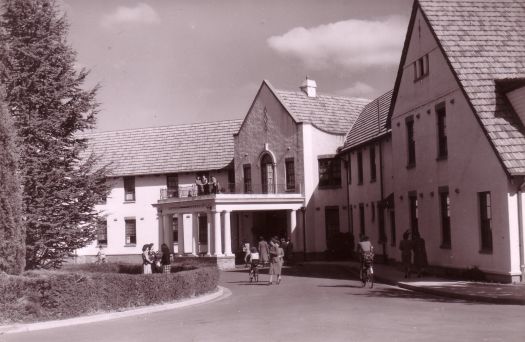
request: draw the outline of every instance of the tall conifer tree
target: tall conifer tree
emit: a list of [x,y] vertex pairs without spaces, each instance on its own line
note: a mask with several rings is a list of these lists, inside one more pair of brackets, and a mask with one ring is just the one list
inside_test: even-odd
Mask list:
[[15,135],[11,117],[7,112],[3,100],[4,90],[0,88],[0,271],[12,274],[19,274],[24,270],[25,262],[25,231],[22,223],[21,214],[21,186],[18,175],[17,162],[17,153],[15,145]]
[[5,67],[0,77],[0,82],[5,84],[7,107],[14,120],[20,147],[20,166],[23,188],[23,211],[26,229],[26,269],[60,267],[65,257],[73,255],[74,250],[85,246],[95,238],[97,215],[93,207],[106,195],[105,168],[95,169],[95,157],[81,158],[86,152],[87,142],[81,138],[81,132],[94,127],[98,104],[95,99],[97,87],[88,91],[83,88],[88,72],[83,69],[79,71],[75,70],[76,54],[67,41],[68,25],[65,15],[61,15],[54,0],[5,0],[0,24],[2,41],[7,45],[0,53],[0,60]]

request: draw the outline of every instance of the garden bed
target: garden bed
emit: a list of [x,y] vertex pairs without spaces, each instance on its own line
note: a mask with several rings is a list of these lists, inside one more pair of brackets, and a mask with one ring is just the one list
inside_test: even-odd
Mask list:
[[109,263],[98,265],[93,264],[69,265],[60,270],[52,271],[28,271],[20,276],[0,275],[0,324],[16,322],[29,322],[68,318],[101,312],[116,311],[150,305],[170,302],[203,294],[213,291],[217,288],[219,276],[217,267],[206,265],[200,266],[189,264],[172,264],[172,274],[142,274],[142,265],[120,264]]

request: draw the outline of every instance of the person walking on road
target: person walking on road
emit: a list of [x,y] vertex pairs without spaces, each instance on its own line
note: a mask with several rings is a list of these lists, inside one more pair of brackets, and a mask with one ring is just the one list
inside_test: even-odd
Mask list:
[[270,256],[269,253],[269,246],[267,242],[265,241],[263,235],[259,237],[258,249],[260,256],[260,262],[264,267],[269,261]]
[[270,266],[269,273],[270,277],[268,285],[273,285],[273,276],[276,275],[276,281],[278,285],[281,281],[282,260],[284,255],[284,251],[279,245],[278,238],[272,238],[270,245]]
[[405,274],[404,278],[408,278],[410,275],[412,264],[412,256],[413,244],[411,240],[409,240],[409,233],[407,230],[403,235],[403,239],[400,243],[399,248],[401,251],[402,263]]
[[414,267],[417,273],[417,277],[421,277],[421,276],[428,264],[426,249],[425,243],[424,239],[420,236],[419,232],[415,231],[413,235],[412,241],[414,254]]

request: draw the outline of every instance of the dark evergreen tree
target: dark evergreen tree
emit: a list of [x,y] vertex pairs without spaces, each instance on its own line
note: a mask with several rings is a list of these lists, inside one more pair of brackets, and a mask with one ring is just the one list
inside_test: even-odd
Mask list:
[[0,82],[5,85],[8,110],[14,119],[20,150],[20,170],[23,187],[23,212],[26,230],[26,269],[60,267],[65,258],[94,239],[98,214],[94,210],[94,205],[100,202],[107,192],[105,181],[106,168],[97,168],[95,158],[87,155],[87,142],[82,137],[82,132],[94,127],[98,104],[95,99],[97,88],[87,90],[83,88],[88,72],[84,69],[75,71],[76,53],[67,42],[68,24],[65,15],[61,15],[54,0],[5,0],[0,24],[1,38],[5,45],[0,54],[0,60],[5,67],[0,77]]
[[24,270],[25,264],[25,231],[22,223],[21,214],[21,186],[18,175],[17,162],[17,153],[15,145],[15,136],[14,129],[10,115],[7,112],[3,100],[4,91],[0,88],[0,271],[12,274],[19,274]]

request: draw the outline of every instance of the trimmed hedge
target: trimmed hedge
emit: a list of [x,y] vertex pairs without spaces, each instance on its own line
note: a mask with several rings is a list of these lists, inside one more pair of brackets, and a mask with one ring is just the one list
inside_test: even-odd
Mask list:
[[0,312],[0,323],[36,321],[67,318],[100,312],[112,311],[168,302],[207,293],[217,288],[219,273],[217,267],[206,266],[198,268],[185,265],[172,265],[172,271],[180,270],[179,272],[168,274],[153,274],[149,275],[135,274],[137,270],[141,271],[142,267],[138,265],[114,264],[95,265],[88,264],[70,266],[63,270],[55,271],[29,271],[20,276],[0,275]]

